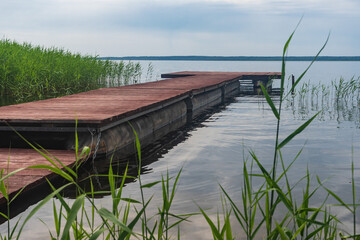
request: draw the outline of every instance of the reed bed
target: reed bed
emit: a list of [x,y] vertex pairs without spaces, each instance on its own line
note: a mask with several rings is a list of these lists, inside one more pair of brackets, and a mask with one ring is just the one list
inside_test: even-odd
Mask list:
[[142,69],[140,63],[127,62],[129,63],[105,60],[101,60],[96,57],[90,56],[83,56],[79,54],[74,54],[68,51],[55,47],[47,48],[26,43],[22,44],[6,39],[0,40],[0,94],[1,96],[0,105],[36,100],[67,95],[99,88],[106,87],[110,87],[136,83],[140,81]]
[[291,109],[297,119],[305,119],[312,113],[321,110],[318,119],[322,121],[335,119],[339,124],[345,121],[350,121],[354,123],[357,128],[360,128],[360,77],[353,77],[350,79],[339,78],[338,80],[334,80],[329,84],[320,83],[314,84],[310,82],[305,82],[297,89],[285,100],[287,109]]

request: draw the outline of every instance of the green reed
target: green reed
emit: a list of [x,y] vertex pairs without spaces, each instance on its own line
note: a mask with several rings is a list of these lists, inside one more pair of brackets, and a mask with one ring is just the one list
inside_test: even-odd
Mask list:
[[[51,239],[96,239],[100,238],[107,239],[129,239],[132,237],[139,239],[169,239],[171,236],[170,231],[175,228],[183,221],[187,221],[192,214],[186,214],[178,215],[171,212],[171,206],[173,203],[181,169],[173,181],[168,172],[161,180],[144,184],[142,184],[140,172],[142,160],[140,142],[138,138],[137,133],[134,128],[134,143],[137,150],[137,176],[128,176],[128,166],[124,169],[121,175],[115,174],[111,163],[107,175],[92,175],[80,180],[78,173],[79,168],[85,163],[89,156],[90,150],[86,145],[80,152],[77,133],[75,131],[75,164],[72,169],[64,165],[61,161],[39,146],[35,146],[29,142],[19,134],[18,135],[48,161],[49,165],[35,165],[27,168],[36,169],[46,169],[64,178],[67,182],[65,185],[57,189],[48,181],[53,191],[33,208],[23,221],[18,220],[14,226],[10,226],[9,211],[11,202],[19,195],[21,191],[10,200],[7,194],[7,179],[25,168],[19,169],[13,172],[4,175],[2,169],[0,179],[0,191],[6,199],[8,204],[8,212],[0,214],[7,219],[8,227],[8,233],[5,237],[0,235],[0,239],[20,239],[25,225],[44,205],[56,197],[60,205],[56,206],[54,199],[53,202],[53,215],[55,232],[49,229],[49,235]],[[142,190],[146,188],[150,188],[161,183],[163,200],[163,204],[155,215],[147,217],[146,210],[152,198],[145,200]],[[141,201],[131,198],[122,197],[123,190],[125,183],[128,179],[138,180],[141,193]],[[105,194],[111,195],[112,203],[111,209],[103,208],[98,207],[95,202],[96,196]],[[104,191],[95,191],[93,184],[93,179],[104,176],[108,177],[109,189]],[[63,190],[71,186],[75,186],[76,190],[76,198],[70,206],[61,194]],[[81,185],[81,181],[90,181],[90,191],[86,191]],[[135,226],[140,225],[143,232],[139,233],[134,231]],[[130,220],[130,215],[135,212],[135,217]],[[175,219],[170,222],[170,218]],[[95,222],[100,219],[100,223]],[[178,235],[180,238],[180,231]]]
[[310,112],[314,112],[322,110],[319,115],[319,120],[323,121],[326,120],[335,120],[339,123],[346,121],[350,121],[354,123],[356,127],[360,128],[360,77],[353,77],[347,80],[343,78],[336,80],[334,80],[327,84],[321,83],[313,84],[309,82],[306,82],[301,85],[299,89],[295,89],[294,93],[286,99],[286,108],[292,109],[297,118],[304,119],[308,116]]
[[140,64],[131,62],[126,63],[106,60],[101,60],[96,57],[77,54],[72,53],[56,47],[48,48],[38,46],[34,46],[28,43],[22,44],[6,39],[0,40],[0,93],[2,97],[0,105],[48,98],[62,96],[104,87],[125,85],[140,82],[142,69]]

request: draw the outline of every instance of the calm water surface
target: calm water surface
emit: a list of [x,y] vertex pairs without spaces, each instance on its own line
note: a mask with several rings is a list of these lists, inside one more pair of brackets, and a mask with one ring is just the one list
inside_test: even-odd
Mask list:
[[[146,173],[142,175],[143,184],[159,180],[168,171],[171,176],[175,176],[181,168],[183,169],[172,209],[174,213],[190,213],[199,211],[197,205],[208,211],[213,217],[220,206],[220,183],[234,199],[241,199],[242,171],[243,161],[249,156],[248,152],[253,150],[267,169],[271,169],[275,134],[276,122],[271,110],[261,96],[238,96],[230,103],[214,113],[204,121],[187,131],[178,131],[180,142],[162,152],[156,161],[145,167]],[[290,180],[294,183],[306,174],[307,167],[312,175],[313,186],[317,186],[315,176],[321,179],[330,178],[325,185],[346,199],[349,203],[351,199],[351,158],[355,160],[357,190],[360,195],[360,139],[359,114],[352,118],[340,117],[341,111],[327,115],[314,121],[304,132],[299,135],[283,149],[283,154],[286,164],[290,163],[303,146],[303,151],[290,171]],[[152,62],[157,77],[159,73],[189,70],[232,71],[280,71],[281,62],[188,62],[172,61],[170,62]],[[305,80],[310,80],[325,82],[330,82],[341,77],[348,78],[360,76],[360,62],[317,62],[309,72]],[[283,139],[317,111],[310,107],[303,113],[299,113],[296,100],[292,107],[291,102],[287,103],[282,114],[281,139]],[[36,239],[48,237],[47,227],[36,218],[40,218],[53,230],[52,215],[52,205],[48,203],[27,226],[23,235],[27,237],[32,236]],[[193,216],[190,223],[184,223],[182,227],[183,239],[211,239],[208,226],[202,216]],[[156,209],[162,205],[161,186],[156,186],[145,191],[146,197],[154,196],[148,214],[156,213]],[[136,199],[140,199],[138,182],[132,182],[125,187],[124,194]],[[298,76],[308,63],[304,62],[288,62],[288,74],[292,73]],[[107,196],[96,200],[97,204],[104,207],[111,208],[111,198]],[[349,220],[346,212],[341,209],[334,209],[339,216],[343,218],[345,222]],[[312,204],[316,205],[324,196],[322,191],[314,198]],[[2,225],[1,232],[5,232],[6,226]],[[143,67],[147,66],[148,62],[142,61]],[[302,189],[296,190],[300,197]],[[255,179],[255,185],[262,182]],[[32,208],[30,208],[25,212],[26,216]]]
[[[152,62],[148,61],[140,61],[144,69],[146,70],[150,62],[154,68],[154,75],[159,79],[161,74],[165,73],[181,71],[223,71],[246,72],[256,71],[260,72],[273,71],[281,72],[281,62],[273,61],[229,61],[225,62],[211,61],[156,61]],[[306,76],[304,77],[304,81],[310,80],[313,82],[327,82],[341,78],[349,79],[354,76],[356,77],[360,76],[360,62],[315,62],[309,70]],[[304,71],[309,64],[309,62],[288,62],[286,66],[286,75],[293,74],[297,77]],[[145,70],[142,78],[146,79],[146,72]]]

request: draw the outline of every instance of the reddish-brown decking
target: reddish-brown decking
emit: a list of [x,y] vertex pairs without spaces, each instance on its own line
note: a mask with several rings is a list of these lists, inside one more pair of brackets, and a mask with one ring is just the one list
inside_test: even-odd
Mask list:
[[[240,79],[244,76],[278,76],[280,73],[272,72],[261,73],[251,72],[241,72],[237,73],[227,72],[180,72],[182,73],[166,74],[162,76],[171,77],[176,77],[173,79],[113,88],[105,88],[63,97],[21,104],[2,107],[1,112],[0,121],[4,120],[10,123],[36,122],[49,123],[68,123],[73,124],[76,115],[79,123],[92,123],[99,124],[108,123],[129,115],[143,111],[156,105],[161,105],[164,101],[168,101],[175,98],[193,91],[197,91],[223,83],[237,78]],[[186,77],[177,77],[178,76],[188,76]]]
[[[164,74],[163,77],[174,78],[160,81],[113,88],[105,88],[58,98],[8,106],[0,107],[0,127],[7,128],[7,124],[17,126],[28,126],[45,127],[52,124],[66,124],[70,126],[74,126],[76,116],[79,124],[92,124],[100,127],[130,116],[141,113],[149,109],[156,107],[160,107],[169,102],[216,87],[227,82],[233,81],[236,79],[255,79],[259,78],[266,79],[270,77],[280,78],[281,74],[276,72],[267,72],[263,73],[255,72],[178,72],[180,73]],[[0,168],[6,170],[5,173],[21,168],[33,165],[45,164],[49,165],[50,163],[34,150],[13,148],[9,152],[9,149],[0,149]],[[8,180],[8,192],[13,195],[23,187],[27,186],[23,191],[29,191],[38,184],[45,181],[45,179],[51,177],[50,172],[46,170],[26,169],[11,176]],[[74,163],[75,157],[73,151],[61,150],[50,150],[50,153],[54,155],[66,165],[70,166]],[[5,203],[4,197],[0,193],[0,205]],[[6,136],[1,135],[1,138],[6,138]]]
[[[0,149],[0,169],[4,169],[4,176],[8,173],[10,173],[18,169],[32,166],[37,165],[51,165],[41,154],[32,149]],[[52,175],[50,171],[43,169],[26,169],[16,173],[15,175],[9,177],[8,179],[4,180],[5,185],[7,185],[7,191],[10,196],[26,186],[26,188],[22,191],[28,191],[35,187],[38,183],[46,181],[45,177],[50,178]],[[49,150],[50,154],[60,160],[64,165],[69,166],[73,164],[75,159],[75,155],[74,151],[66,150]],[[5,199],[0,192],[0,205],[6,203]]]

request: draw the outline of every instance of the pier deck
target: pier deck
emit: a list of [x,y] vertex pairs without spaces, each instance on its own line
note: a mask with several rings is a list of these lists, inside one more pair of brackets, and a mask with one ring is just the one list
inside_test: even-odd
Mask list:
[[[270,78],[280,79],[281,74],[277,72],[177,72],[179,73],[163,74],[162,78],[174,78],[152,82],[112,88],[105,88],[57,98],[8,106],[0,107],[0,169],[5,169],[5,173],[21,168],[33,165],[45,164],[50,165],[40,154],[31,149],[24,149],[22,145],[16,146],[16,139],[11,133],[15,129],[27,138],[42,133],[46,134],[38,141],[44,138],[55,138],[65,133],[74,139],[75,123],[75,118],[78,120],[78,132],[95,132],[100,133],[106,129],[131,120],[163,108],[172,104],[205,92],[213,91],[227,84],[243,79],[264,80],[265,82]],[[55,176],[48,171],[36,169],[26,169],[12,176],[7,180],[9,197],[14,196],[19,190],[24,189],[19,196],[27,192],[35,191],[36,186]],[[63,148],[60,143],[58,149],[49,151],[66,165],[71,167],[75,160],[74,150]],[[4,209],[6,201],[0,192],[0,210]],[[44,139],[45,143],[52,139]]]
[[86,124],[94,124],[98,125],[107,124],[118,119],[123,118],[183,96],[192,93],[200,92],[236,79],[253,78],[275,77],[279,78],[280,73],[276,72],[203,72],[178,72],[180,73],[163,74],[161,77],[174,79],[110,88],[105,88],[57,98],[1,107],[1,112],[0,121],[5,121],[14,126],[21,124],[46,126],[50,126],[49,124],[61,124],[73,126],[75,122],[75,115],[79,125]]

